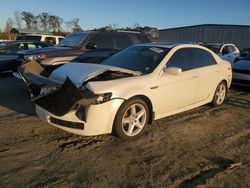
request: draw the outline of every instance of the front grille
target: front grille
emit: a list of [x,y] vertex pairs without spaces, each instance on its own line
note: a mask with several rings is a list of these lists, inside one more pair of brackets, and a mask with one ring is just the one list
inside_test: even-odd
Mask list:
[[250,87],[250,81],[244,80],[234,79],[231,81],[235,84],[245,85],[249,85]]
[[52,117],[50,117],[50,122],[58,125],[70,128],[78,129],[83,130],[84,128],[84,123],[73,122],[62,120]]
[[249,74],[250,74],[250,70],[245,70],[237,69],[233,69],[233,72],[236,73]]

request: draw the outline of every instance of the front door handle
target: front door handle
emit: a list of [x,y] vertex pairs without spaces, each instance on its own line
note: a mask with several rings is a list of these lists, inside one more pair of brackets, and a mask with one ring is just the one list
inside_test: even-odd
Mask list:
[[191,77],[193,78],[198,78],[198,76],[196,75],[194,76]]

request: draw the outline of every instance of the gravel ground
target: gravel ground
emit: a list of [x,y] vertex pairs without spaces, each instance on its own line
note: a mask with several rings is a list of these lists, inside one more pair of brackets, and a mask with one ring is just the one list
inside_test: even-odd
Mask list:
[[126,142],[108,135],[89,137],[83,137],[70,134],[53,127],[37,118],[35,114],[33,105],[29,102],[29,98],[25,88],[21,81],[9,76],[1,75],[0,82],[0,187],[227,187],[250,187],[250,88],[234,88],[230,90],[228,98],[223,106],[216,108],[206,105],[196,109],[155,121],[153,125],[148,127],[144,134],[137,140]]

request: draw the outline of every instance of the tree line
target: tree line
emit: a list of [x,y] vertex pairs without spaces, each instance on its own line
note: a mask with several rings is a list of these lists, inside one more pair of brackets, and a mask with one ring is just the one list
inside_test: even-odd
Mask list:
[[13,17],[7,19],[4,31],[8,33],[10,29],[14,27],[32,29],[50,32],[54,33],[75,32],[81,31],[83,30],[79,24],[79,18],[75,18],[71,20],[66,21],[62,18],[59,16],[47,13],[48,12],[43,12],[37,15],[36,15],[31,12],[24,11],[20,12],[16,11]]
[[[13,27],[31,29],[43,31],[50,32],[57,35],[65,35],[71,32],[76,32],[83,31],[83,30],[79,23],[80,22],[79,18],[75,18],[70,20],[65,20],[59,16],[47,13],[48,12],[43,12],[36,15],[31,12],[23,11],[21,12],[18,11],[14,12],[13,17],[8,18],[5,25],[3,32],[0,31],[0,39],[2,38],[10,39],[10,31]],[[146,26],[140,26],[140,24],[139,23],[135,23],[132,27],[121,27],[119,24],[115,23],[114,24],[110,24],[104,27],[96,28],[94,30],[102,31],[119,30],[135,31],[147,34],[153,37],[153,38],[157,38],[158,36],[158,29],[154,27]]]

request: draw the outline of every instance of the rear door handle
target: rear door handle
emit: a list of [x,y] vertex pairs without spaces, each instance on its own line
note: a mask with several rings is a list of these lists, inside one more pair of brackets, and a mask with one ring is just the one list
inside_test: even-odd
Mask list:
[[191,77],[193,78],[198,78],[198,76],[196,75],[194,76]]

